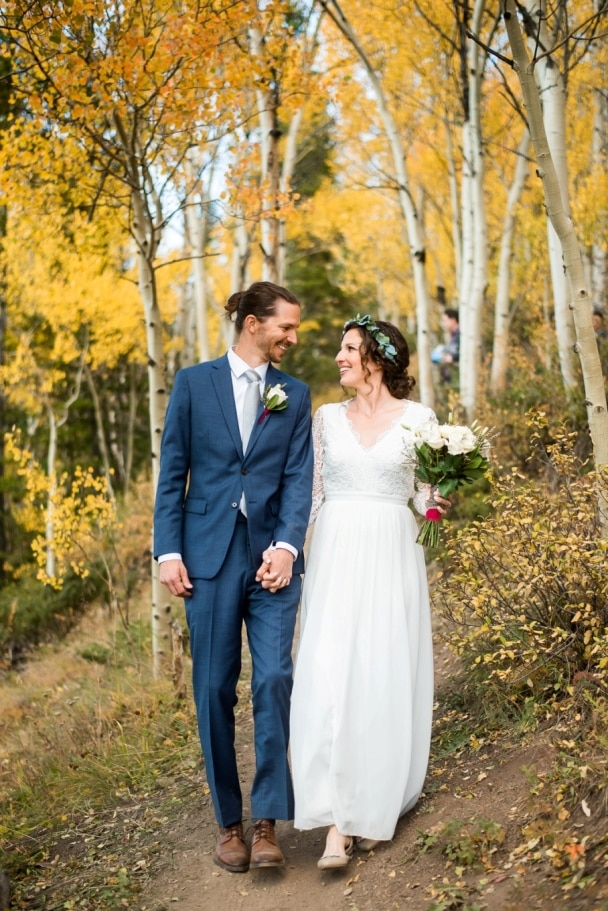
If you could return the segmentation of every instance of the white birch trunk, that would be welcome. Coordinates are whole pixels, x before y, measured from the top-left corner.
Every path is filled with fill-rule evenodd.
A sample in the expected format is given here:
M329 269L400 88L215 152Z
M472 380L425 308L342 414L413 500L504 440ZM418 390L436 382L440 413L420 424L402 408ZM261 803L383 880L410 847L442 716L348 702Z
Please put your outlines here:
M416 299L418 371L418 378L421 401L429 407L434 406L434 393L430 352L429 321L431 306L426 269L426 253L422 237L418 213L414 204L406 163L405 152L397 125L389 109L381 83L372 64L360 43L351 25L335 0L321 0L322 5L356 52L366 71L391 150L400 206L407 229Z
M250 283L250 276L249 265L251 250L251 241L244 218L241 213L237 213L237 219L233 233L233 251L231 269L231 294L248 287Z
M49 424L49 441L47 453L47 473L49 481L45 527L45 544L46 552L45 569L47 577L54 577L56 568L56 556L54 547L55 519L55 507L54 498L57 492L56 471L57 449L57 430L66 423L69 415L69 409L79 398L83 374L85 369L85 363L88 349L88 345L82 351L76 374L74 386L68 398L61 408L61 416L58 420L51 402L47 399L45 403Z
M258 85L256 92L257 106L260 125L262 204L262 215L260 227L263 258L262 280L278 283L279 220L276 215L278 208L279 180L279 140L281 133L278 121L278 100L272 87L263 89ZM263 38L258 29L253 28L249 30L251 51L253 56L261 58L263 54Z
M451 206L451 219L452 239L454 254L454 263L455 285L460 290L462 282L462 240L460 228L458 184L450 120L446 114L444 121L446 136L446 152L448 172L448 181Z
M594 90L594 124L592 144L592 173L605 173L608 169L608 94L604 88L608 83L608 67L602 49L601 43L597 41L597 51L594 55L594 67L602 73L599 83L603 88ZM591 263L591 278L592 302L604 309L607 319L608 315L606 309L608 302L608 256L606 248L605 238L596 234L590 251Z
M47 578L55 578L56 560L53 542L54 534L54 513L55 509L54 500L57 488L56 481L57 428L57 424L54 412L51 406L47 404L47 411L49 426L49 438L47 454L47 474L49 481L49 487L47 497L45 528L46 563L45 570Z
M206 361L210 359L207 312L207 283L205 263L205 252L208 235L208 208L202 186L200 188L201 206L197 207L192 190L185 207L186 224L192 252L192 267L194 310L199 361ZM186 161L186 172L190 185L194 184L195 168L190 156Z
M530 140L529 130L525 127L518 148L513 179L509 190L500 246L495 307L493 350L491 373L491 386L493 393L504 391L506 387L508 361L509 329L511 319L510 304L512 247L515 224L515 211L519 203L529 169L528 155Z
M485 163L481 124L481 95L482 63L480 49L476 42L469 40L467 53L468 73L468 118L463 127L463 145L465 156L463 167L463 286L460 293L459 314L461 335L460 346L460 395L462 404L469 419L473 418L476 406L478 381L481 358L481 320L488 280L488 255L487 222L484 191ZM471 31L478 35L486 0L476 0L471 21Z
M289 192L297 158L297 142L304 112L303 104L295 111L290 120L287 132L280 179L280 193L286 197ZM279 231L277 254L277 280L279 285L284 285L286 269L287 235L287 227L285 218L280 218L278 227Z
M561 244L576 334L576 350L579 355L583 374L586 407L596 470L604 472L608 466L608 410L599 354L592 323L589 294L584 282L584 272L581 254L572 222L565 212L558 177L545 131L539 93L533 74L534 66L527 53L517 15L515 0L503 0L504 20L514 59L514 68L520 81L527 111L531 137L543 186L547 211ZM598 512L601 537L608 540L608 499L604 484L599 484L597 490Z
M137 248L138 286L143 306L147 347L149 406L149 427L153 498L156 494L160 467L160 448L167 401L165 360L163 345L161 315L157 297L154 266L163 219L160 204L156 196L153 184L137 145L138 138L127 131L119 115L115 111L113 119L122 145L130 180L133 215L133 233ZM152 557L151 566L152 603L151 611L153 670L156 677L167 670L171 639L171 602L166 589L160 582L158 565ZM153 528L150 532L153 553Z
M554 58L544 53L535 63L534 72L541 98L544 124L548 144L558 180L564 216L570 218L566 137L566 89L563 77ZM562 245L549 217L547 223L549 256L554 300L555 322L561 373L566 391L573 389L577 384L574 352L575 334L568 285L564 270ZM549 52L554 44L546 27L546 0L526 0L527 11L539 25L539 36L542 48ZM536 37L530 37L529 44L532 55L540 50Z
M149 421L151 450L152 488L154 497L157 489L160 466L160 448L166 405L165 371L161 317L157 299L155 277L154 272L145 253L145 238L141 238L138 254L139 288L144 308L147 345L149 404ZM166 670L165 666L169 658L171 639L171 603L167 590L160 581L158 563L152 558L151 564L152 580L152 632L153 666L154 675L159 676ZM153 529L151 529L152 552L154 552L153 541Z

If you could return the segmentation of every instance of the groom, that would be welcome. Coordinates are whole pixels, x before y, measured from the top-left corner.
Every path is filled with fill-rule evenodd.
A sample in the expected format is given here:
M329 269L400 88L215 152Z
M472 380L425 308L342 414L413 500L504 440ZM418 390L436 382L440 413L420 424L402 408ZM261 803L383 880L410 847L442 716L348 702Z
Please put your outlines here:
M235 322L236 344L222 358L179 370L169 402L162 441L160 472L155 508L154 542L161 580L173 595L184 597L193 666L193 687L201 745L219 829L214 862L232 873L285 863L274 833L275 819L293 819L293 793L287 757L289 705L292 683L291 650L304 565L302 551L310 511L312 480L311 402L308 387L273 367L297 341L301 305L291 292L270 282L259 282L231 296L224 309ZM236 689L241 667L241 630L245 622L252 661L252 691L256 768L251 794L251 812L254 822L250 848L244 838L241 793L234 746Z

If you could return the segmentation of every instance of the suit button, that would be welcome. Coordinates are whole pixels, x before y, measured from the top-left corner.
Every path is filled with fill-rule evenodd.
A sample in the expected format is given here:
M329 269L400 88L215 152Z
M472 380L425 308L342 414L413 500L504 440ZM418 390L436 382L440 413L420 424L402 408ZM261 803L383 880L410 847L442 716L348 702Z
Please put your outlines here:
M238 503L237 502L234 502L230 504L232 508L236 508L238 507Z
M241 474L243 475L247 475L248 474L248 470L246 468L242 468L241 470Z

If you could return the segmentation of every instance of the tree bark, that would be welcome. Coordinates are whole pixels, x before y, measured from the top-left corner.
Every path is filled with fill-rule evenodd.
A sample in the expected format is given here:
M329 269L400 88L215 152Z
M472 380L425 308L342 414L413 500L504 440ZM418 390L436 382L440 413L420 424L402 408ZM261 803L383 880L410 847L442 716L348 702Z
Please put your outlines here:
M513 66L520 82L527 111L531 139L535 152L539 175L542 181L547 212L561 245L576 335L576 349L582 367L587 414L592 442L595 467L601 475L597 488L598 514L601 538L608 539L608 496L606 486L606 472L608 468L608 411L599 353L592 324L589 294L585 284L582 257L572 222L564 210L558 174L555 168L545 129L538 88L534 76L534 64L527 52L517 14L515 0L502 0L504 21L513 56Z
M504 391L506 387L509 343L509 327L511 319L510 297L511 285L511 263L513 248L513 238L515 227L515 211L519 203L529 169L528 153L530 141L529 130L525 127L518 148L514 175L508 196L500 246L495 307L493 350L491 373L491 389L494 394Z
M256 90L257 105L261 139L261 190L262 194L261 243L263 258L263 280L279 283L279 221L277 214L279 207L279 189L280 171L279 142L282 132L279 121L280 93L280 75L276 72L268 72L263 85L258 84ZM258 29L252 28L249 33L252 56L263 59L263 38Z
M460 348L460 392L462 404L469 419L473 418L476 406L481 352L481 320L488 280L488 252L487 219L484 190L485 172L485 155L481 122L481 88L483 69L480 48L476 42L469 40L466 49L466 83L463 87L463 95L466 95L463 129L462 218L463 249L462 254L462 282L459 295L459 317L461 333ZM470 31L479 35L486 0L475 0Z
M122 147L125 168L128 175L133 211L133 234L137 248L138 284L144 312L147 349L150 447L153 496L157 489L160 466L160 448L167 399L165 358L163 344L161 315L158 300L154 265L159 243L162 220L154 186L138 148L138 137L136 128L128 133L119 115L116 111L113 118ZM171 604L167 591L160 581L158 564L152 558L151 563L152 593L152 628L153 670L156 676L160 676L167 660L171 637ZM154 553L152 528L150 529L151 552ZM155 224L155 212L159 217Z
M540 47L544 52L534 64L534 73L542 101L543 122L548 144L557 176L564 214L569 220L571 212L570 208L566 132L566 84L556 61L550 54L553 42L546 26L546 0L526 0L526 8L534 24L534 34L527 38L532 59ZM577 383L574 348L575 334L572 314L569 304L569 290L563 266L562 246L551 219L547 218L547 224L549 257L554 301L555 325L562 378L566 392L573 390Z
M206 361L210 359L207 312L207 281L205 263L205 254L208 237L208 228L209 212L208 201L200 180L198 178L200 201L200 205L197 206L192 190L185 207L186 223L193 257L192 268L196 333L199 361ZM195 169L191 154L186 159L186 173L193 186L195 182Z

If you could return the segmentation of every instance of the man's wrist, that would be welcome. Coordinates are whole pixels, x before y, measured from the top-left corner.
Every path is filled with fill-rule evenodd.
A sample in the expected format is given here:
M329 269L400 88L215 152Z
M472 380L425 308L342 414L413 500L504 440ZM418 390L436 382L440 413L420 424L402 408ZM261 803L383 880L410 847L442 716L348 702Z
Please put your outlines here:
M295 562L298 556L298 550L288 543L280 541L277 541L272 544L270 549L283 549L288 551L292 556Z

